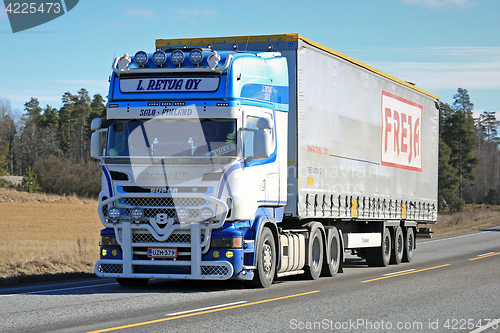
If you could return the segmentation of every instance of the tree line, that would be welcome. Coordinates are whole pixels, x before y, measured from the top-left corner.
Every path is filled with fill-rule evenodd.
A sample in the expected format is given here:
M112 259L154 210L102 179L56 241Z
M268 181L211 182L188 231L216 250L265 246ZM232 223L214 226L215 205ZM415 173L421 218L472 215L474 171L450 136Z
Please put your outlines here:
M49 193L62 194L76 194L81 196L96 197L100 189L100 169L99 164L92 160L89 153L90 149L90 122L95 118L104 118L106 114L106 107L104 98L98 93L91 98L87 90L81 89L75 94L67 92L62 95L62 106L58 109L54 108L49 105L42 107L38 99L33 97L24 104L24 112L21 118L16 120L8 100L0 98L0 175L24 175L33 170L42 190Z
M42 191L60 194L75 194L83 196L96 197L100 189L100 165L90 158L90 124L93 118L105 119L106 107L104 98L99 93L90 98L88 91L82 88L75 94L67 92L62 95L62 106L58 109L48 106L42 107L37 98L32 98L24 104L24 112L21 118L16 120L13 114L8 100L0 98L0 176L7 174L16 175L35 174ZM466 89L458 88L451 105L440 101L439 116L439 149L438 206L440 211L462 211L466 203L477 203L498 204L500 200L500 158L498 128L500 123L496 119L494 112L484 112L477 118L473 118L473 104Z

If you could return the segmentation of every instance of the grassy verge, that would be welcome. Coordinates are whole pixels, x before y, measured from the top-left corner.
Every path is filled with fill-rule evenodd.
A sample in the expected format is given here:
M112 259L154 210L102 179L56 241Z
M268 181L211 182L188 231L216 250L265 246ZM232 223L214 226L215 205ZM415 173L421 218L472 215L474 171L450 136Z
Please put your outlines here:
M47 281L64 278L77 278L93 275L93 265L98 259L99 232L102 227L97 212L97 200L81 199L74 196L61 196L23 193L10 189L0 189L0 223L1 227L0 250L0 286L12 285L20 283Z
M98 201L70 196L61 196L38 194L31 194L0 188L0 223L1 227L0 250L0 287L17 284L88 277L94 277L93 266L98 259L99 232L102 227L97 212ZM438 224L431 226L434 232L433 236L443 236L483 229L500 224L500 206L469 206L465 212L453 214L443 214L438 217Z

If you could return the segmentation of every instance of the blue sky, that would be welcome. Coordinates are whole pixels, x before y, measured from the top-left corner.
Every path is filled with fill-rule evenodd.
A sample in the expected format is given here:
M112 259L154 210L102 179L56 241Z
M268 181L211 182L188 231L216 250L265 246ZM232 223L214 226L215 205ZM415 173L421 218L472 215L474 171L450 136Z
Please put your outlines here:
M451 104L458 87L467 88L477 113L484 111L500 111L500 0L321 0L309 1L285 0L215 2L193 0L189 1L155 0L142 1L120 0L81 0L75 8L61 17L35 28L13 34L3 4L0 5L0 98L9 99L14 112L23 113L24 105L31 97L38 98L42 106L50 105L59 109L63 93L68 91L74 94L81 88L87 89L91 95L98 93L106 97L111 63L115 55L134 54L137 50L154 51L155 38L212 37L258 34L298 33L305 37L406 81L414 82L418 86L438 96L443 101Z

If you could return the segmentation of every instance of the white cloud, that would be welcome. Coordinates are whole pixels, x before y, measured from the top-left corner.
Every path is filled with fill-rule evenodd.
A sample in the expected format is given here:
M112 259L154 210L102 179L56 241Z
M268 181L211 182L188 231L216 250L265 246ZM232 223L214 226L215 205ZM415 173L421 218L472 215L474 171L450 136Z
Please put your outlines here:
M177 10L171 9L173 10L170 10L172 16L180 20L185 20L194 23L198 17L208 17L212 18L218 16L218 12L216 10L210 9L199 10L197 9L188 11L181 9Z
M435 47L431 48L394 48L372 49L358 49L355 53L363 55L364 62L373 67L401 79L415 83L419 87L429 90L462 87L469 89L500 89L500 47Z
M116 21L109 23L108 26L116 30L128 31L132 30L136 30L134 26L126 24L120 21Z
M475 0L403 0L403 3L409 5L420 5L434 9L439 8L455 6L464 9L469 8L475 5Z
M133 8L129 9L124 13L128 16L138 16L142 18L151 18L156 16L152 10L148 10Z

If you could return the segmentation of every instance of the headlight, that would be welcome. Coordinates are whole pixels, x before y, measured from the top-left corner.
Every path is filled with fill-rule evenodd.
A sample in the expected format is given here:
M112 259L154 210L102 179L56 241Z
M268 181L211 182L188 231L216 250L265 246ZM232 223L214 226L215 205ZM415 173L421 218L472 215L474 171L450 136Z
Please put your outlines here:
M104 236L101 236L101 246L118 246L119 244L118 245L117 241L115 237Z
M146 64L148 61L148 56L146 52L142 51L138 51L135 55L134 57L134 61L138 66L142 66Z
M167 58L166 53L161 50L157 50L157 51L153 53L152 60L155 65L160 66L164 64Z
M202 220L207 220L213 218L213 211L209 208L202 208L200 212L200 216Z
M196 65L200 63L203 59L203 55L202 51L198 49L193 49L189 54L189 61L194 64Z
M108 216L113 222L117 222L121 216L121 212L119 208L115 207L110 207L108 211Z
M188 219L189 215L189 211L187 209L181 208L179 209L177 209L177 217L180 222L186 221Z
M171 54L170 58L171 62L175 65L179 65L184 61L185 57L184 52L183 52L179 50L174 50Z
M144 214L142 209L137 207L130 210L130 214L131 218L135 220L141 220Z
M242 248L242 237L224 237L222 238L216 238L211 240L211 247L214 248Z

